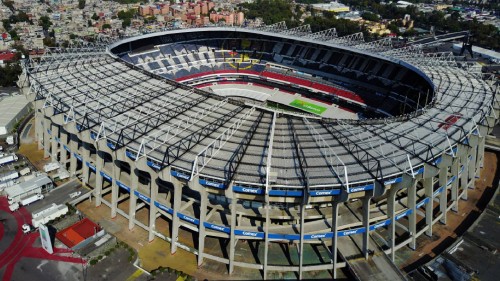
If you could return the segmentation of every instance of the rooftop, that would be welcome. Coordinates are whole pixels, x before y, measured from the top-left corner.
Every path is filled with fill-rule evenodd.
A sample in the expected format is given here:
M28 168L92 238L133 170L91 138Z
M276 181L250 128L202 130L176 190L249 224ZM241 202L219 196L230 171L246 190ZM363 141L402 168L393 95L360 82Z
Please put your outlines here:
M24 95L14 95L12 96L7 96L0 100L0 127L5 126L10 123L12 119L16 117L19 113L21 111L28 105L28 101Z
M43 174L36 176L36 177L29 180L7 188L6 187L5 191L9 197L15 197L21 195L34 189L39 188L52 182L45 174Z

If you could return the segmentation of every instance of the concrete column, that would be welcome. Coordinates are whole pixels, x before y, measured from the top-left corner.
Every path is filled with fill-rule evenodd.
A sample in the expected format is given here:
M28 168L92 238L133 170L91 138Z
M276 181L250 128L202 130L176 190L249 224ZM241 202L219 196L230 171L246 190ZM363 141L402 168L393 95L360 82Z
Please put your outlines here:
M339 206L340 202L336 201L335 200L332 204L332 221L331 223L333 236L332 239L331 251L332 255L333 271L333 278L335 279L337 278L337 274L338 252L338 238L337 234L338 230L338 221L339 219L338 214Z
M468 157L464 157L464 161L462 164L464 168L461 175L460 174L461 181L461 185L463 189L463 196L461 197L463 200L467 200L468 198Z
M44 154L44 158L46 158L50 156L49 151L50 153L50 149L51 141L50 143L51 137L48 132L47 129L51 128L51 120L44 117L43 120L43 144Z
M432 237L433 215L433 206L434 202L433 191L433 184L434 178L432 177L430 178L425 178L423 181L425 196L430 199L429 200L427 204L425 206L425 221L428 228L427 229L425 233L427 236Z
M128 227L130 231L131 230L133 229L135 225L135 219L137 204L137 197L135 194L135 190L137 190L138 186L138 177L137 172L135 166L131 166L130 190L129 199L129 223ZM154 204L154 202L151 203Z
M363 236L363 247L362 251L365 258L366 259L368 259L369 255L369 235L370 231L369 231L370 209L370 205L372 194L368 192L362 200L363 208L362 213L363 211L363 227L364 227L366 231L362 234Z
M90 172L90 168L88 167L86 163L89 162L90 164L90 149L89 144L88 144L84 142L82 145L82 181L83 185L88 185L89 181Z
M42 113L38 111L38 108L35 108L35 126L36 138L39 150L43 149L43 145L44 131L43 120L44 118Z
M178 180L174 177L172 177L172 181L174 188L173 209L172 220L171 241L172 239L171 246L171 254L175 254L177 247L176 243L178 240L178 233L180 224L178 215L177 215L180 210L181 206L181 202L182 194L183 183Z
M157 200L158 194L158 178L159 178L157 173L153 173L152 175L151 173L150 193L151 202L150 200L149 224L149 229L148 242L152 242L156 235L155 236L156 228L156 220L158 211L156 205L153 203ZM179 206L180 208L180 203Z
M416 248L416 237L417 233L416 220L416 199L417 201L416 193L417 185L418 181L414 180L412 184L409 186L408 190L407 203L408 207L411 211L411 212L408 217L409 225L409 230L411 238L409 245L409 247L413 250L417 249Z
M66 132L61 131L60 134L60 145L60 161L65 170L66 169L67 155L68 152L67 151L64 147L68 145L68 133Z
M115 218L117 214L118 204L119 187L118 186L116 182L120 180L121 176L121 169L113 159L112 168L112 177L113 179L111 185L111 218ZM115 159L115 157L112 158Z
M102 196L103 178L100 172L103 170L104 166L104 160L100 154L98 150L97 152L96 157L96 180L94 194L96 200L95 201L95 206L97 207L101 205L102 200Z
M458 176L457 174L457 180L460 180L459 187L458 195L461 196L459 199L467 200L468 196L468 174L469 156L472 149L473 148L469 145L462 144L458 144L459 150L463 153L460 153L460 156L459 173L461 169L462 171ZM460 194L461 194L460 188L463 189L463 193L462 197ZM458 207L458 203L457 201L457 205Z
M387 207L388 213L389 219L390 217L391 222L388 228L389 234L390 250L391 248L390 257L393 262L395 258L395 247L396 243L395 238L396 240L395 233L396 229L395 210L395 199L397 192L399 189L393 186L390 188L387 199L388 206Z
M229 263L229 274L232 274L234 270L234 261L236 241L234 230L235 230L237 222L236 221L236 199L233 194L231 198L231 202L230 206L231 210L230 225L231 227L230 232ZM231 188L231 192L232 190L232 183L229 188Z
M439 198L440 211L442 215L440 221L442 224L446 225L447 221L447 175L448 171L446 166L445 166L440 168L438 181L439 187L440 188L442 188L442 192L440 193Z
M268 266L268 262L269 242L269 235L268 237L269 232L268 230L270 226L270 219L269 212L270 208L269 201L269 195L266 191L265 200L265 224L264 247L264 255L263 274L264 280L267 280Z
M73 177L76 175L77 166L77 162L78 160L75 155L75 153L78 153L78 147L77 136L73 135L71 135L70 138L70 151L71 149L70 158L70 176Z
M299 248L299 280L303 279L302 278L303 270L303 261L304 241L304 222L305 218L306 206L308 201L306 192L304 192L304 197L300 207L301 208L300 215L300 222L299 229L300 233Z
M469 144L471 145L470 154L472 156L468 163L468 177L471 183L470 186L471 189L474 189L475 185L476 168L477 154L478 144L479 140L478 136L472 135L470 136L469 137Z
M458 191L459 181L460 159L457 157L453 159L453 160L451 168L451 177L455 176L455 180L451 183L451 200L453 205L452 209L454 212L458 212L458 195L459 189Z
M479 138L477 154L476 165L477 174L481 173L480 172L479 170L483 167L484 161L485 138L485 135L481 135L483 136Z
M203 263L205 240L206 235L204 223L206 220L207 209L208 199L208 194L205 188L199 184L198 176L196 176L193 181L192 181L194 185L199 185L195 190L200 190L200 209L199 222L199 226L198 239L199 237L198 246L198 267L200 267Z
M58 136L59 128L57 125L53 124L51 126L51 154L50 152L51 160L54 162L58 161L58 143L56 139Z

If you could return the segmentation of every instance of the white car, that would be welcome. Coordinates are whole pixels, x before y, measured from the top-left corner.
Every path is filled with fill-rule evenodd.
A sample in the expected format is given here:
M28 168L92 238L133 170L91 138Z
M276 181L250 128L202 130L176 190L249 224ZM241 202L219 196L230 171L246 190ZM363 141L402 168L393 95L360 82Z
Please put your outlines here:
M75 191L77 192L70 193L69 196L71 198L75 198L79 196L80 194L81 196L81 191Z
M32 229L32 227L28 224L23 224L22 226L22 230L24 234L30 233Z

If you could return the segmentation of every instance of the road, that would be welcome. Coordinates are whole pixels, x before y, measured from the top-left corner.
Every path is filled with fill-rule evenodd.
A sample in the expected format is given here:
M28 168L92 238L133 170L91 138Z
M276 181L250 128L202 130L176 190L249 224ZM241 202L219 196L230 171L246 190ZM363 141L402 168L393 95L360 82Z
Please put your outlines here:
M77 180L72 180L61 186L56 188L45 194L44 193L45 198L39 201L33 203L25 207L31 212L33 212L45 208L53 203L58 204L64 204L68 202L73 199L69 197L69 194L78 190L82 190L82 195L86 190L81 187L81 183Z

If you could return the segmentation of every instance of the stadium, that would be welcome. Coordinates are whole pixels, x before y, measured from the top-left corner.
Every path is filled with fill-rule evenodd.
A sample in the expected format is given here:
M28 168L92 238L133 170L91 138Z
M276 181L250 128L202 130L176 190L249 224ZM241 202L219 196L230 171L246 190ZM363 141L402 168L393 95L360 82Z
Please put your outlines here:
M128 38L107 44L81 45L66 49L53 49L38 60L27 61L18 85L35 103L36 135L46 156L65 164L72 175L81 175L83 183L93 188L95 206L108 205L111 217L122 216L129 220L129 229L140 227L149 232L149 240L164 239L171 244L171 255L181 248L197 255L198 267L210 262L231 275L245 268L261 271L265 279L272 272L291 272L301 278L308 272L329 271L335 279L338 269L356 266L349 257L378 259L392 268L396 250L406 246L415 249L417 236L432 236L434 223L446 223L447 212L458 210L458 200L465 200L483 164L485 138L496 122L500 106L492 80L484 79L479 65L461 60L450 53L426 53L420 45L393 48L390 39L364 43L362 33L338 38L334 29L313 33L308 26L288 29L281 23L257 28L212 27L171 30ZM167 230L157 230L160 224L167 225Z

